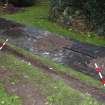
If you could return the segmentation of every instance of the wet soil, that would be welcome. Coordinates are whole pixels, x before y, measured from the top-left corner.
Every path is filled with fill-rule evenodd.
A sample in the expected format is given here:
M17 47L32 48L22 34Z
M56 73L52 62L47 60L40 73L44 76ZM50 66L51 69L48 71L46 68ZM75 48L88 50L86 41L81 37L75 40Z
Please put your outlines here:
M14 22L9 20L6 20L2 18L0 18L0 31L2 34L2 32L16 27L16 28L21 27L25 26L24 25L17 23Z
M3 19L0 19L0 37L9 39L9 43L14 44L19 47L23 48L33 53L34 54L40 55L48 57L54 61L70 67L78 71L85 73L85 74L93 76L94 78L98 78L98 77L95 71L94 64L95 62L102 66L103 70L103 74L105 75L105 69L104 71L105 65L105 47L101 47L92 45L90 44L80 43L79 41L73 40L69 38L61 36L58 36L57 34L49 32L45 30L37 29L39 28L28 27L11 21Z

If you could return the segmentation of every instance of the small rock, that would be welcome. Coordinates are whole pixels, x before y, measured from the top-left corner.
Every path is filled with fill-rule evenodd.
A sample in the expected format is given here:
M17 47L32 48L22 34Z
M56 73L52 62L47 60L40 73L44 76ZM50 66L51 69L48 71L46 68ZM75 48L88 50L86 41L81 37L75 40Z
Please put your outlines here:
M33 48L28 49L32 52L34 51Z
M44 52L43 55L49 55L49 52Z
M29 76L28 75L24 75L24 78L29 78Z
M28 61L28 65L31 65L30 61L29 63Z
M31 41L31 38L28 38L29 41Z
M53 70L53 68L48 68L51 70Z
M49 105L49 102L45 102L45 105Z
M15 85L15 82L11 82L12 85Z

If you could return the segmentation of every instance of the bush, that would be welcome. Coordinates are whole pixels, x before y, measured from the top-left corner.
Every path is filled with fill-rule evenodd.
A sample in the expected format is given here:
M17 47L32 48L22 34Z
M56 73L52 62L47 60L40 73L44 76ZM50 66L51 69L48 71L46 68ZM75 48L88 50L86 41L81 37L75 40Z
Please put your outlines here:
M16 6L30 6L34 4L35 0L9 0L9 3L11 3Z
M92 30L94 30L99 34L105 35L105 0L51 0L51 5L49 19L51 19L53 21L59 22L58 21L62 22L67 25L71 25L70 24L75 17L81 16L86 17L87 20L89 24L92 24Z

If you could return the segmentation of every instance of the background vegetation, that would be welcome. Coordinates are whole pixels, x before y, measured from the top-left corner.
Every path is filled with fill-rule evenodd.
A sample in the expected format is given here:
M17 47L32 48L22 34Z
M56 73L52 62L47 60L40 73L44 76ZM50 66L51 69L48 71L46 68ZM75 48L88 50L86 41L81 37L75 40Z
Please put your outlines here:
M67 26L71 26L73 25L74 27L74 19L75 21L80 23L81 21L80 27L83 27L84 23L86 27L87 28L89 29L89 31L93 31L97 32L98 35L102 35L105 36L105 1L103 0L99 1L101 0L51 0L50 19L54 21L62 23ZM79 21L76 20L78 19ZM85 28L84 30L86 30ZM77 24L78 26L78 23ZM83 32L83 29L82 30Z

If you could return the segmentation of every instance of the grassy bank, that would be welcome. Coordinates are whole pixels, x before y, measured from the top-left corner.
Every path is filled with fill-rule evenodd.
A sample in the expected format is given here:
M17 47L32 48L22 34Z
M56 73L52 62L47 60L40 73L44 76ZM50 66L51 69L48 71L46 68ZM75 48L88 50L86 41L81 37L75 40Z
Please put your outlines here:
M79 40L86 43L91 43L96 45L100 45L104 46L105 44L105 40L101 38L96 37L96 35L92 33L86 33L86 34L74 32L71 30L67 30L66 28L62 27L59 25L53 22L49 21L48 22L47 16L48 18L49 6L45 5L42 5L38 4L32 7L26 8L25 11L23 11L13 14L7 14L3 15L1 14L0 16L4 18L16 21L20 23L21 23L35 27L37 27L53 32L58 33L60 35L68 36L74 39Z
M73 89L66 84L61 80L57 80L52 78L48 75L44 73L43 73L37 68L30 66L32 65L27 65L27 63L17 60L15 56L8 54L5 53L5 54L0 53L0 69L4 68L10 70L10 72L14 72L20 76L16 76L12 78L12 77L9 78L10 82L15 82L14 85L18 83L19 77L22 76L27 75L28 77L28 81L33 84L35 88L40 89L41 94L43 94L46 99L46 103L53 105L84 105L102 105L94 99L89 95L87 94L83 94L78 91L74 89ZM14 105L15 100L13 99L18 98L14 96L12 100L12 102L10 101L8 101L8 98L11 99L11 97L2 96L2 98L6 98L2 101L4 101L4 103L9 102L11 102L10 104L4 104L7 105ZM17 102L17 104L15 103L15 105L20 105L21 104Z

